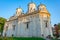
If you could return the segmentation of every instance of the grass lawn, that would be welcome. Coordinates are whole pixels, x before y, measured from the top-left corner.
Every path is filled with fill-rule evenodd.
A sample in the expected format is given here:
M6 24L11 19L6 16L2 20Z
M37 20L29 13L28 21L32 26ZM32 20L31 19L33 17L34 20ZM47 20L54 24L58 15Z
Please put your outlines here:
M0 40L46 40L42 38L30 37L4 37L6 38L1 37Z

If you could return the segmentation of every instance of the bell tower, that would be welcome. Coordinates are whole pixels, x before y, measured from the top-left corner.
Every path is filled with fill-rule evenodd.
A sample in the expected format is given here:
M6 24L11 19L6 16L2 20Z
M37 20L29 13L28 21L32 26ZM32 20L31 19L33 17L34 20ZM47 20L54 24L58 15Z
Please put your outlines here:
M44 35L44 37L48 37L46 36L51 35L52 37L52 32L51 23L49 22L51 22L50 18L50 14L47 10L45 5L44 4L40 4L38 8L40 18L41 30L41 35Z

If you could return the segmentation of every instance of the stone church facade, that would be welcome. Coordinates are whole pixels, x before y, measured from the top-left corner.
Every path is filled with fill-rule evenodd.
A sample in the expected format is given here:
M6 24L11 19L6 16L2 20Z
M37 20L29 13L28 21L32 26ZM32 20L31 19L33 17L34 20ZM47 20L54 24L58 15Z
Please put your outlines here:
M36 10L36 4L34 3L29 3L28 7L28 11L25 13L24 14L22 8L17 8L16 10L16 14L10 17L9 20L6 21L5 24L3 32L3 36L11 37L13 35L15 37L47 37L49 35L53 36L52 35L52 30L51 25L50 14L46 8L47 7L43 4L40 4L37 8Z

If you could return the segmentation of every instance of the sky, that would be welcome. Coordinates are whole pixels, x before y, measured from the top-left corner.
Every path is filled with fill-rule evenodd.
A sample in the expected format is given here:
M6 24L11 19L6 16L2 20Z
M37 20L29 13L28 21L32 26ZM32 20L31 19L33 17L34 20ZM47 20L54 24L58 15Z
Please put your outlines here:
M32 1L30 0L0 0L0 17L5 17L3 18L9 19L9 17L10 17L16 13L16 8L21 7L23 9L24 13L26 13L28 9L28 4ZM55 23L56 24L60 22L60 0L32 0L36 5L37 8L39 4L40 6L40 3L44 4L51 15L51 21L52 27Z

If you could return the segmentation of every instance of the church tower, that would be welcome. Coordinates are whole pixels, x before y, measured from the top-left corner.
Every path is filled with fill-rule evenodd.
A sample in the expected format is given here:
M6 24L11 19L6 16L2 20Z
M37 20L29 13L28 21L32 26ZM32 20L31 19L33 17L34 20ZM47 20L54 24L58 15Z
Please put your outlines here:
M22 8L17 8L16 11L16 16L18 16L22 14Z
M36 9L36 4L32 2L28 4L28 13L34 12Z
M51 26L50 14L47 10L45 5L44 4L40 4L38 8L40 18L41 30L41 35L42 35L46 37L49 35L53 36L52 35L52 31Z

